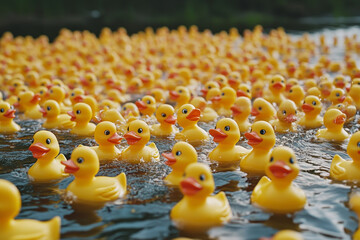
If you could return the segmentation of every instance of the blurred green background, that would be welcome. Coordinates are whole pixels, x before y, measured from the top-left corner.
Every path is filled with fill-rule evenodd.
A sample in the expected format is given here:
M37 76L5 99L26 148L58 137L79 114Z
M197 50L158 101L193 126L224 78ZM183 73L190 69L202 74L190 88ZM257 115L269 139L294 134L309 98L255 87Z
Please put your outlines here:
M37 36L45 33L52 38L56 36L60 28L65 27L74 30L82 30L87 29L97 34L103 26L107 26L114 30L120 27L125 27L130 34L142 30L148 26L156 27L165 26L175 28L182 24L188 26L194 24L198 25L201 30L207 28L215 32L235 27L241 30L253 27L257 24L261 24L266 29L282 26L289 30L309 30L329 26L359 25L360 21L360 0L325 0L321 1L311 0L297 0L293 1L281 0L251 0L247 1L225 0L181 0L175 1L167 0L130 0L126 1L116 0L93 1L89 0L14 0L8 1L0 0L0 32L10 31L17 35L30 35Z

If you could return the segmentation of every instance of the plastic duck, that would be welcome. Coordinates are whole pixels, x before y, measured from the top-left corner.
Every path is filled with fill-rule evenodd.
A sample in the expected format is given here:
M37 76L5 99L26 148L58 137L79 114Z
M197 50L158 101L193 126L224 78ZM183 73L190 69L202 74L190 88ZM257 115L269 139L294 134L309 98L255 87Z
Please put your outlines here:
M150 91L151 96L153 96L157 104L164 104L166 102L167 98L167 96L164 90L159 88L155 88L151 90Z
M74 121L69 120L72 118L67 114L60 114L60 107L58 103L54 100L48 100L44 102L43 106L40 110L45 118L46 118L45 122L42 125L43 127L49 129L53 128L64 129L72 129L75 125Z
M25 111L24 113L26 118L34 119L38 119L42 118L42 113L40 112L40 108L39 104L38 104L40 100L40 96L36 94L35 94L31 91L27 91L19 94L18 101L18 105L19 105L25 109Z
M231 107L233 118L236 122L238 125L240 132L245 132L249 129L251 125L249 121L249 117L251 110L251 101L249 98L245 97L240 97L238 98L237 98L233 106Z
M175 111L173 107L171 105L165 104L161 104L156 111L156 118L159 123L159 124L152 125L150 128L151 134L155 136L168 136L173 135L180 131L174 126L176 123L176 116L174 115Z
M288 94L288 99L292 100L296 105L299 109L301 107L305 96L305 93L303 89L300 85L295 85L291 87Z
M215 81L219 84L220 88L222 88L228 85L228 81L226 76L222 74L218 74L214 77L214 81Z
M207 230L212 227L219 226L229 221L232 215L230 206L224 192L220 192L212 197L211 195L215 188L212 174L210 169L207 165L200 163L193 163L188 165L185 171L183 179L180 183L180 189L184 196L173 208L170 213L170 217L176 227L184 231L191 232L202 232Z
M29 219L22 219L16 220L14 219L20 211L21 207L21 196L19 191L14 184L4 179L0 179L0 223L1 221L0 230L0 239L28 239L39 240L41 239L56 240L60 239L61 218L57 216L52 219L48 221L40 221Z
M135 163L155 161L159 161L159 156L160 158L159 152L155 144L156 143L152 143L147 146L146 145L150 139L150 130L148 125L144 121L140 120L134 120L129 123L128 127L127 132L124 136L127 142L130 146L122 151L122 159L131 163Z
M61 165L61 161L66 160L65 156L62 154L59 155L60 149L59 144L56 137L52 132L42 130L35 133L33 137L33 141L29 148L32 153L33 157L37 159L37 161L30 168L28 172L29 178L33 181L38 181L43 182L61 179L68 176L64 171L64 166Z
M138 109L136 105L133 103L128 103L124 104L121 110L121 113L128 122L135 120L138 118L139 118L140 114Z
M210 160L215 161L222 163L237 162L238 165L240 161L249 151L241 146L235 144L240 140L240 131L237 124L233 119L227 118L223 118L217 122L215 129L210 129L209 131L210 135L214 137L213 141L219 144L218 146L210 152L209 157Z
M169 153L162 153L162 156L166 158L168 160L164 163L171 167L172 171L166 176L164 180L167 184L177 186L179 186L180 182L181 181L184 174L186 168L189 164L197 162L197 153L194 147L188 143L181 141L176 143L173 147L171 152Z
M270 153L271 149L275 144L276 139L273 127L267 122L263 121L254 122L251 128L253 130L249 133L245 133L245 136L248 140L248 144L253 147L249 154L247 155L241 160L240 165L241 170L248 173L260 174L264 174L266 165L270 157Z
M265 171L267 176L263 176L255 187L251 196L251 203L266 211L281 214L293 213L302 209L303 209L306 203L306 197L304 191L291 183L296 178L300 171L296 159L296 157L292 149L282 146L274 148L269 157L266 164Z
M96 89L98 85L97 83L98 81L96 75L93 73L88 73L81 79L81 83L84 89L87 94L92 94L92 95L96 93Z
M156 110L156 101L152 96L148 95L146 95L140 100L136 101L135 103L139 110L141 114L145 117L154 117L154 113Z
M329 96L333 88L333 86L331 82L325 77L324 77L322 78L321 79L321 80L319 84L319 89L321 93L321 99L327 99Z
M70 107L66 107L63 102L64 102L66 93L65 94L65 90L61 87L57 86L53 86L53 87L49 89L48 99L57 101L60 107L61 113L65 113L71 110L71 108Z
M301 234L295 231L291 230L282 230L278 232L273 236L274 237L268 238L263 237L258 240L303 240L303 238Z
M219 117L216 111L213 109L207 106L207 103L203 97L195 97L191 100L190 104L191 104L196 108L200 109L201 113L200 122L209 122L214 121Z
M278 106L284 100L285 100L283 93L285 90L285 79L283 76L279 75L276 75L271 78L271 82L269 86L269 88L270 92L266 95L265 94L265 99L270 102L272 103L276 103Z
M197 123L199 120L201 115L201 111L190 104L184 104L177 112L177 119L178 123L183 129L180 133L176 133L175 138L175 139L180 140L182 140L194 145L200 144L204 141L207 141L209 138L207 132L198 126Z
M236 92L237 96L238 97L242 97L240 96L246 97L250 99L251 99L251 93L250 89L251 89L249 85L243 83L241 84L240 84Z
M179 86L175 88L175 91L170 91L170 99L176 102L176 104L175 109L179 109L182 105L187 104L190 100L191 96L190 92L188 88L181 86Z
M310 129L321 127L323 124L323 118L319 115L322 109L322 104L320 100L317 96L311 96L311 95L306 97L303 104L301 108L305 114L299 121L298 124L305 128Z
M251 115L254 116L255 116L254 122L259 121L265 121L269 122L272 120L276 119L276 111L272 104L263 98L256 98L253 103L253 106L251 111Z
M357 109L358 110L360 110L360 78L355 78L352 80L352 84L349 91L349 94L352 98Z
M202 95L205 98L207 98L207 95L209 91L213 88L218 88L220 87L218 83L215 81L210 81L206 82L203 89L201 89Z
M83 97L85 94L84 90L81 88L74 88L71 92L69 98L72 104L72 105L76 105L75 104L83 101Z
M343 180L354 181L360 181L360 144L360 132L355 132L351 137L348 144L347 149L347 153L350 157L352 159L348 161L342 158L337 154L333 158L330 168L330 175L332 179L343 181Z
M218 88L213 88L211 89L210 89L207 95L206 99L207 101L211 101L210 107L214 110L216 111L221 108L220 101L218 101L222 98L220 96L221 94L221 90Z
M127 89L129 93L134 94L140 93L143 88L143 84L140 78L135 77L131 79L128 84L128 88Z
M355 106L350 104L345 104L341 103L333 106L331 106L327 109L329 109L333 108L338 109L346 115L346 123L353 121L355 118L356 112L357 110Z
M234 89L230 87L223 87L221 90L220 100L219 101L220 107L217 111L219 115L227 117L230 117L232 114L231 107L234 103L236 99L236 93Z
M119 136L116 131L116 127L114 123L107 121L103 121L96 126L94 135L95 141L100 145L98 146L91 147L97 154L100 161L105 160L114 160L120 158L121 152L115 145L120 144L122 137Z
M297 112L296 110L297 108L294 102L290 100L286 99L288 100L285 100L281 103L277 112L277 119L271 122L273 127L275 131L280 133L291 132L295 132L297 131L295 122L297 121L297 115L296 117Z
M65 172L74 175L75 179L69 184L65 190L74 196L74 200L78 202L97 203L102 203L108 201L112 201L124 196L127 191L127 182L125 173L121 173L115 177L95 176L99 170L99 160L95 151L89 147L81 146L74 149L71 155L71 159L66 161L61 162L65 167Z
M73 111L69 111L68 114L69 114L71 118L70 120L75 122L76 124L71 130L70 132L77 135L82 136L93 136L95 129L95 124L91 123L90 122L90 121L92 117L92 111L89 105L88 105L84 103L78 103L73 106Z
M346 97L345 95L345 91L342 89L338 88L334 88L331 92L329 96L328 95L328 99L332 102L331 103L333 106L340 103L343 103Z
M337 88L344 89L346 87L347 83L345 76L341 75L339 75L335 77L333 81L334 86Z
M0 134L9 134L17 132L20 130L20 126L13 121L14 117L15 119L15 114L16 110L11 107L10 104L4 101L0 100Z
M315 135L319 138L323 138L332 141L342 141L348 138L350 136L349 135L343 128L346 119L346 115L339 110L337 109L330 109L325 112L324 117L324 124L326 128L324 129L319 129Z
M228 76L228 82L230 86L231 87L235 90L238 89L239 86L241 82L241 77L240 72L234 71L232 72L230 72Z
M349 201L349 205L352 210L355 211L355 212L359 220L360 218L360 194L358 193L354 194L352 194ZM357 231L356 231L352 237L352 239L356 240L360 239L360 223Z

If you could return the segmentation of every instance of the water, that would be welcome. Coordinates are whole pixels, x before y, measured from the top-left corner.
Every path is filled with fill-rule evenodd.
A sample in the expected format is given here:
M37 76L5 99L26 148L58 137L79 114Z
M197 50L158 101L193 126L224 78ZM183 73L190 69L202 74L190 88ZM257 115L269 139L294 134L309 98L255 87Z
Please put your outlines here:
M57 215L61 217L61 239L169 239L182 236L204 239L257 239L264 236L270 236L282 229L292 229L301 232L305 239L350 239L357 227L357 217L349 208L348 203L349 195L358 189L358 185L332 181L329 176L329 170L332 158L336 153L348 158L346 154L347 141L342 143L321 142L315 138L315 130L304 131L300 129L299 133L277 134L277 144L292 147L296 153L301 172L294 182L306 192L307 202L305 209L292 215L277 215L266 213L250 204L250 195L259 178L249 178L239 170L220 172L214 172L216 187L215 192L224 191L231 205L233 217L229 223L222 227L214 228L202 235L187 235L177 230L171 223L169 213L172 208L183 196L178 189L166 186L162 179L170 172L170 168L164 164L164 158L158 163L149 163L138 165L127 164L117 161L102 163L99 175L114 176L122 172L126 172L129 188L128 197L107 204L100 208L71 205L64 198L64 190L74 177L69 177L58 183L46 184L31 184L27 177L27 171L35 161L28 149L34 133L41 129L41 122L15 119L22 127L21 132L8 136L0 134L0 177L11 181L19 188L22 198L22 208L18 218L31 218L41 220L47 220ZM63 154L69 158L73 149L79 144L94 146L95 142L92 138L77 138L64 131L53 130L57 137ZM208 162L207 155L216 145L211 141L197 148L200 162ZM173 139L160 139L152 138L161 152L169 151L175 142ZM330 36L336 34L340 37L351 32L358 31L358 27L344 30L325 30L311 35L316 37L321 33ZM358 114L355 121L346 127L348 132L353 133L359 129ZM215 123L200 124L206 131L214 127ZM242 136L239 145L249 148ZM336 53L340 52L334 49L334 57L341 58ZM119 147L126 147L125 141Z

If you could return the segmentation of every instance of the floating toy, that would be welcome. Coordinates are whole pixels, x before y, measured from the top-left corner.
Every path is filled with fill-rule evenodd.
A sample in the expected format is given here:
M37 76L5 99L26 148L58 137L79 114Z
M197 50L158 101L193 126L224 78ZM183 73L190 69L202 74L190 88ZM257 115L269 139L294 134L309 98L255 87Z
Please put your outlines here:
M263 209L263 210L275 213L282 214L292 213L303 209L306 203L306 196L302 189L299 188L292 183L299 173L299 166L297 165L296 156L291 148L280 146L273 149L266 165L265 171L267 176L263 176L255 187L251 196L251 200L252 204Z
M180 182L181 181L184 174L186 168L189 164L197 162L197 153L194 147L188 143L180 141L176 143L173 147L171 152L169 153L162 153L162 156L166 158L168 160L164 163L173 169L172 170L167 176L166 176L164 180L167 184L177 186L179 186Z
M66 160L65 156L62 154L59 155L60 149L59 144L56 137L52 132L42 130L35 133L33 137L33 141L29 148L32 153L33 157L38 160L29 168L28 175L32 181L41 182L45 182L54 180L58 180L68 176L64 171L64 166L61 165L61 161Z
M284 77L280 75L276 75L272 77L269 86L269 91L265 96L264 98L271 103L276 103L278 106L284 99L285 101L285 98L283 94L285 90L286 85Z
M239 72L235 71L232 72L231 71L227 77L228 77L228 82L229 86L233 88L234 90L238 89L239 86L241 82L241 76Z
M58 103L54 100L46 100L43 105L43 106L40 110L42 113L44 118L46 118L45 122L41 125L45 128L49 129L53 128L64 129L71 129L75 126L75 122L71 121L71 117L67 114L60 114L60 107Z
M73 106L73 111L69 111L68 113L71 117L71 121L74 121L76 124L71 130L70 132L77 135L82 136L93 136L95 129L95 124L91 123L90 122L90 121L92 117L92 111L90 107L90 106L85 103L78 103Z
M277 119L271 122L275 132L283 133L288 132L296 132L297 130L295 122L297 121L297 115L296 117L297 112L296 110L297 108L295 104L292 100L286 99L279 105L279 108L277 112Z
M99 160L95 151L89 147L81 146L74 149L71 155L71 159L62 162L65 167L65 172L74 175L75 179L69 184L66 190L73 198L75 202L98 203L102 203L108 201L112 201L124 196L125 197L127 185L125 172L113 177L100 176L95 177L99 170Z
M355 78L352 80L352 84L349 91L349 94L352 98L357 109L358 110L360 110L360 78Z
M264 121L269 122L272 120L276 119L276 111L272 104L266 100L262 98L256 98L253 103L253 106L251 111L251 115L254 116L255 116L254 122L259 121Z
M206 99L207 101L211 101L210 107L214 110L216 111L221 108L220 101L221 90L218 88L213 88L211 89L210 89L207 95Z
M213 88L218 88L220 87L218 83L215 81L209 81L204 84L204 88L202 90L201 88L202 96L207 99L207 95L209 91Z
M346 119L346 115L339 110L337 109L330 109L325 112L324 117L324 124L326 128L324 129L319 129L316 134L317 137L332 141L342 141L348 138L350 136L349 135L343 128Z
M157 104L163 104L165 103L167 99L167 95L165 91L163 89L157 88L153 88L155 89L151 89L150 92L151 96L153 96Z
M233 118L236 122L238 125L240 132L245 132L249 129L251 125L249 121L249 116L251 112L251 101L249 98L245 97L240 97L238 98L237 98L233 106L231 107Z
M105 108L99 112L98 119L100 122L105 121L109 121L115 124L121 125L119 124L125 124L126 122L125 118L124 118L118 110L113 108Z
M176 116L174 115L175 111L173 107L171 105L165 104L161 104L156 111L156 118L159 123L151 126L150 127L151 134L155 136L160 136L162 137L167 136L174 135L180 131L174 126L176 123Z
M323 124L323 119L320 115L320 113L322 109L322 104L320 100L317 96L313 96L311 95L306 97L302 106L301 107L305 115L299 120L298 124L305 128L310 129L321 127Z
M124 136L127 142L130 146L122 151L122 159L131 163L135 163L155 161L159 161L160 154L154 142L146 146L150 139L150 130L148 125L144 121L140 120L134 120L129 123L128 127L127 132Z
M270 152L276 141L274 130L270 123L263 121L259 121L254 123L251 127L252 131L249 133L245 133L245 137L246 137L250 146L252 146L252 150L241 160L240 165L241 170L248 173L261 174L265 174L265 168L270 156Z
M170 94L170 98L171 100L176 102L176 104L175 109L179 109L182 105L189 103L191 96L189 89L183 86L177 86L174 91L170 91L169 94Z
M205 231L212 227L219 226L229 221L232 215L230 206L224 192L220 192L212 197L211 195L215 188L212 174L210 169L207 165L200 163L193 163L188 165L184 174L183 179L180 183L180 189L184 196L171 210L170 217L176 227L184 231L191 232L200 232Z
M339 110L346 115L346 123L353 121L355 118L356 112L357 110L355 106L350 104L345 103L341 103L329 107L328 109L330 109L334 108Z
M263 238L265 237L258 239L261 240L303 240L303 238L301 234L295 231L291 230L282 230L278 232L272 237L270 238Z
M191 100L190 104L191 104L196 108L200 109L201 113L200 122L208 122L215 121L218 117L218 115L216 111L210 107L207 106L207 103L204 98L200 97L195 97Z
M29 219L18 219L20 220L13 219L19 214L21 207L21 196L19 191L14 184L4 179L0 179L0 223L1 221L0 230L0 239L31 239L38 240L42 239L55 240L60 239L61 218L57 216L52 219L48 221L40 221Z
M140 113L137 107L134 103L128 103L124 104L121 110L121 113L127 121L128 122L130 122L139 118L140 117Z
M250 88L251 90L250 86L244 83L243 83L241 84L240 84L236 92L238 98L239 97L246 97L250 99L251 99L251 93Z
M15 119L15 114L16 110L11 107L10 104L4 101L0 100L0 134L9 134L14 133L20 130L20 126L13 121L14 117Z
M295 85L291 87L288 94L288 99L292 100L296 105L299 109L302 106L305 95L305 93L303 89L300 85Z
M19 106L19 107L24 109L24 113L26 118L33 119L38 119L42 118L42 114L40 111L39 100L40 102L40 96L36 94L35 94L31 91L27 91L20 93L18 99L18 104L14 104L15 107Z
M137 106L141 114L145 117L154 117L154 113L156 110L156 101L152 96L148 95L147 95L142 98L142 100L135 101L136 106Z
M234 89L230 87L224 87L221 89L221 93L219 97L218 96L219 100L220 108L217 110L218 114L222 116L229 117L232 115L231 107L234 103L236 99L236 93Z
M72 108L65 106L64 102L66 94L64 88L58 86L54 86L50 88L48 92L48 99L50 100L54 100L58 103L60 107L61 113L65 113L72 110L70 109Z
M339 88L334 88L331 92L328 98L331 102L333 106L340 103L343 103L346 97L345 95L345 91L343 89Z
M349 201L349 205L352 210L355 211L355 212L359 220L360 218L360 194L358 193L354 194L352 194ZM360 228L359 226L357 230L352 237L352 239L356 240L360 239Z

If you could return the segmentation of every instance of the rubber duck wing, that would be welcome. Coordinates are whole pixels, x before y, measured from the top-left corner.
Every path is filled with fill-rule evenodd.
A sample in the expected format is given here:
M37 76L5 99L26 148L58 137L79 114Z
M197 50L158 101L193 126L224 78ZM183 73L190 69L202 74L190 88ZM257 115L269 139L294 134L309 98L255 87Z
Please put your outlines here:
M225 193L221 191L213 197L216 199L222 204L217 210L218 211L221 213L221 220L224 221L228 220L231 216L232 215L230 206L227 198L226 197Z
M39 222L39 225L45 226L47 228L41 227L36 227L32 233L26 233L17 235L13 238L11 239L18 240L40 240L47 239L52 240L59 239L60 235L60 228L61 222L60 217L57 216L50 220L45 222ZM43 229L43 232L38 230Z
M64 160L64 162L68 160L66 158L63 154L59 154L55 159L60 162L63 162Z
M116 177L122 187L126 190L127 186L127 181L125 173L122 173L117 176Z
M35 232L31 233L19 234L15 236L14 235L12 239L17 240L36 240L47 239L46 236L47 235L43 232Z
M76 124L75 122L70 120L70 116L66 115L60 115L58 119L60 123L60 125L64 127L65 128L69 129L73 128Z
M184 134L180 132L175 134L175 138L176 140L180 140L184 141L186 139Z
M152 153L152 158L157 159L161 158L160 157L160 154L154 142L151 143L147 146L149 147L153 150Z
M260 195L263 189L263 187L264 187L271 183L271 181L268 177L264 176L263 176L255 187L252 194L255 198Z
M333 159L330 168L330 174L331 176L335 176L339 178L340 177L344 175L346 171L341 165L343 164L341 163L347 162L337 154L336 154Z
M120 188L119 190L119 185L114 181L113 183L106 186L97 188L95 191L95 193L101 200L106 201L114 200L118 198L120 194L119 195Z

